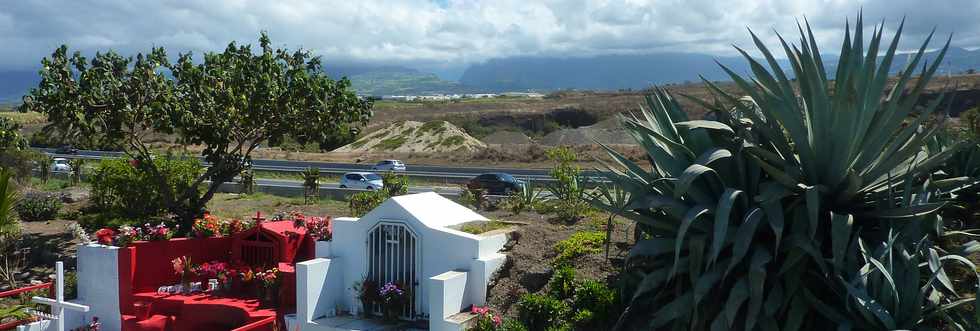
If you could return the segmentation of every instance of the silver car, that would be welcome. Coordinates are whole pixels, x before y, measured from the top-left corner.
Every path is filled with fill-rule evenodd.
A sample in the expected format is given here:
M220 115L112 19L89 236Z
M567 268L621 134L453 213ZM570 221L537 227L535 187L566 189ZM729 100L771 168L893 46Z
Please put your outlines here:
M383 160L373 165L372 169L376 171L406 171L406 165L402 161L398 160Z
M339 188L349 188L373 190L383 188L384 186L382 177L374 173L366 172L351 172L343 175L341 178Z

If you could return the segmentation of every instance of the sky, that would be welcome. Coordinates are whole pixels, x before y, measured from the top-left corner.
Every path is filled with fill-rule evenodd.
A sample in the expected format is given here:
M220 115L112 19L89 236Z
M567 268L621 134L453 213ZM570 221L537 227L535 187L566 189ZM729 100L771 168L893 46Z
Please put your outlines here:
M660 52L689 52L725 56L734 54L733 44L753 49L746 27L758 32L769 45L777 45L773 29L795 41L797 20L807 17L824 49L837 49L842 39L844 23L862 9L869 26L884 21L887 35L906 17L902 49L914 49L934 27L943 38L952 33L954 47L980 48L980 0L870 0L866 1L706 0L590 1L476 0L328 1L208 0L204 1L62 0L0 0L0 70L32 70L61 43L86 53L110 49L129 55L157 46L167 47L169 53L220 51L231 41L257 43L259 31L267 31L275 45L311 50L329 63L401 65L436 73L453 80L470 64L496 58L519 56L573 57L606 54L642 54Z

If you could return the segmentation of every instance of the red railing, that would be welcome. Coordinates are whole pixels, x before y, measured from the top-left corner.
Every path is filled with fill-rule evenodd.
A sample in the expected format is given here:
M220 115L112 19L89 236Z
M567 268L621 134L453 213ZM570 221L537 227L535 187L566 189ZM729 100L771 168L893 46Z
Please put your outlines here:
M42 284L34 285L22 288L0 292L0 298L8 297L40 289L48 289L49 296L53 296L51 292L53 290L52 283L44 283ZM26 324L34 320L17 320L0 324L0 330L11 330L22 324Z
M270 331L275 329L274 325L276 318L275 316L270 316L254 322L253 322L232 330L233 331L249 331L270 330Z

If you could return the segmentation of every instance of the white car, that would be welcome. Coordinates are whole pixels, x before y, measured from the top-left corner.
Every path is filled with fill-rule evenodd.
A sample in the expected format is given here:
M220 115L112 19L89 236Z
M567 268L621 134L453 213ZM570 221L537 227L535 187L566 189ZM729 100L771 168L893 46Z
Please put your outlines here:
M68 159L64 158L54 158L50 168L52 172L71 172L71 167Z
M382 160L373 166L372 170L381 171L406 171L406 165L402 161L398 160Z
M352 173L347 173L342 176L340 182L340 188L349 188L373 190L383 188L383 178L375 173L365 172L350 172Z

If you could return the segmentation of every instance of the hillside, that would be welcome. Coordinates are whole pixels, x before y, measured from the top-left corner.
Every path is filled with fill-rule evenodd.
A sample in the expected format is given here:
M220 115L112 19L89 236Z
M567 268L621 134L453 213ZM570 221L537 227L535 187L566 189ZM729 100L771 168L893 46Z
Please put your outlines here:
M460 80L463 85L480 87L498 91L511 90L528 90L590 89L598 90L641 89L656 84L674 83L698 80L699 74L711 80L727 80L727 76L714 61L716 60L728 66L737 72L746 72L747 67L741 59L733 57L715 57L703 54L683 53L661 53L640 55L611 55L575 58L521 57L493 59L481 64L474 64L466 70Z
M395 123L379 129L364 136L350 144L334 150L334 152L347 153L392 152L405 153L424 152L428 153L469 152L486 147L484 143L472 137L449 122L443 121L420 122L414 121L404 121L406 122Z

